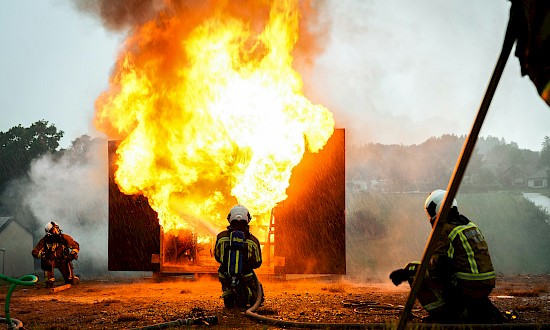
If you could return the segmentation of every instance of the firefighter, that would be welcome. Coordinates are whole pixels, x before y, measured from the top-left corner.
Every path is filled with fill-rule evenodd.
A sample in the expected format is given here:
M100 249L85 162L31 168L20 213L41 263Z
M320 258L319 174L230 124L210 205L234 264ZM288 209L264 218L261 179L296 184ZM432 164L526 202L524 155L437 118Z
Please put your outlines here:
M41 267L44 272L45 288L53 288L55 280L54 269L57 268L61 273L66 284L78 284L79 278L74 275L74 271L72 261L78 259L79 245L69 234L63 234L59 226L56 222L52 221L45 225L45 235L32 250L33 257L41 260Z
M486 240L477 226L458 211L456 199L454 199L447 220L443 225L442 231L428 265L427 272L417 294L417 299L429 315L422 321L428 323L446 323L491 324L503 322L503 317L498 308L494 306L488 297L495 286L495 274ZM433 227L436 218L446 194L445 190L438 189L429 194L424 206ZM410 263L403 269L394 270L389 277L396 286L407 280L411 286L419 263Z
M218 272L219 280L222 287L222 296L225 307L229 308L238 307L242 308L251 305L255 303L259 294L258 289L259 283L254 270L262 265L261 249L259 241L249 230L249 223L252 218L247 208L242 205L238 204L232 207L227 217L229 224L227 229L218 234L215 245L214 254L216 260L220 265Z

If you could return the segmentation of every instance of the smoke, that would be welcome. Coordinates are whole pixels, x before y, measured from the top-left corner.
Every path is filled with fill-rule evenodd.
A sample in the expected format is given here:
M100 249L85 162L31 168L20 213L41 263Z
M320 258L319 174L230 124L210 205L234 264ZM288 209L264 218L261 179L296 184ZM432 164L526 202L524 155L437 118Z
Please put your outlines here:
M468 133L500 49L506 22L498 25L497 17L507 17L508 4L468 1L347 1L318 1L319 22L329 27L324 51L307 70L300 68L308 96L315 102L325 105L333 112L337 127L346 128L347 155L346 160L347 172L357 166L351 157L353 147L370 143L418 145L431 137L452 133L460 135ZM387 275L394 269L405 266L407 262L420 259L430 230L422 210L423 196L407 203L398 200L370 197L378 200L366 206L364 199L352 197L348 193L346 210L348 275L358 279L388 280ZM420 169L409 168L411 173L426 171L425 164L419 163ZM388 219L386 223L379 223L380 219Z
M367 194L351 194L347 195L346 225L347 275L352 279L359 282L370 281L388 281L388 276L391 271L405 266L409 261L420 261L431 228L421 206L422 201L425 197L424 193L414 194L397 194L369 193Z
M499 12L505 18L508 7L506 3L499 4L470 1L416 1L412 2L392 1L335 1L325 0L318 6L321 24L331 23L324 53L316 59L314 67L303 75L310 96L328 107L334 114L337 126L346 128L351 143L415 144L422 143L430 137L453 133L460 135L468 132L498 55L505 28L505 19L502 26L494 23Z
M63 153L59 159L55 159L50 155L44 156L32 163L29 173L29 179L19 183L17 189L23 193L21 202L31 213L35 221L26 224L32 229L36 242L44 235L44 227L47 222L52 221L58 223L63 233L71 235L80 245L79 260L74 262L76 274L97 275L104 274L107 270L108 202L107 144L105 140L95 139L90 142L87 148L76 148L75 143L72 148Z
M76 8L84 12L97 16L102 22L105 27L111 30L118 31L140 25L155 18L159 12L167 8L166 3L161 0L129 0L121 1L99 0L74 0Z
M430 137L450 133L463 134L468 132L499 51L505 25L499 23L495 13L507 13L507 2L453 1L442 2L421 0L412 2L392 1L321 0L303 4L304 14L295 55L295 66L303 76L306 95L315 102L327 106L333 113L338 127L345 128L348 146L373 142L386 144L421 143ZM75 264L83 269L87 260L92 260L90 269L107 267L107 171L105 158L107 154L105 145L95 151L98 163L76 165L67 158L56 160L46 157L36 162L31 171L31 181L19 186L25 193L25 202L39 221L35 225L37 235L43 233L42 225L54 219L82 245L81 259ZM355 241L350 240L349 270L353 273L378 278L386 278L389 271L421 255L429 230L419 201L394 216L395 222L384 224L374 223L375 214L360 215L363 205L356 201L348 201L348 231L353 223L370 221L370 228ZM79 11L98 17L107 29L120 32L132 29L154 19L163 13L170 14L176 12L185 15L194 9L206 6L210 1L146 1L73 0ZM384 207L379 203L367 207L373 213ZM348 168L355 165L347 162ZM373 256L372 261L364 256Z
M352 1L316 1L301 3L302 16L299 39L293 54L295 59L294 65L304 78L306 94L316 102L326 105L335 115L338 126L346 128L348 141L360 143L384 139L384 132L395 132L395 122L407 127L406 134L417 136L426 131L429 124L410 125L412 119L402 107L398 91L388 104L382 104L380 99L387 99L387 91L401 90L405 87L411 89L410 83L423 70L410 64L415 60L387 51L398 45L401 37L378 11L384 10L378 5ZM198 6L207 6L208 1L201 2L183 1L178 3L167 1L142 1L134 0L126 2L99 0L92 1L80 0L75 2L80 10L98 17L108 29L119 31L135 28L156 18L162 11L171 14L187 10L191 11ZM372 277L381 277L394 265L386 265L396 255L402 255L407 248L392 241L400 236L400 229L390 229L396 233L384 233L385 241L380 232L374 235L370 245L356 244L357 249L349 249L363 256L368 255L377 256L376 260L366 261L351 255L351 271L359 273L368 269ZM377 243L390 248L383 249L377 254L372 253ZM414 104L423 96L419 95L417 99L407 98L407 104ZM398 7L394 4L390 10L399 13ZM387 109L402 108L397 114ZM351 204L348 214L352 214L353 208L359 206ZM369 253L358 253L363 248L370 249ZM406 31L404 38L411 37L412 31ZM412 39L404 47L409 47L416 40ZM400 17L407 17L407 13L400 13ZM384 47L387 42L393 47ZM397 77L392 72L401 72ZM386 260L386 264L381 264L381 260ZM398 82L404 80L403 85Z

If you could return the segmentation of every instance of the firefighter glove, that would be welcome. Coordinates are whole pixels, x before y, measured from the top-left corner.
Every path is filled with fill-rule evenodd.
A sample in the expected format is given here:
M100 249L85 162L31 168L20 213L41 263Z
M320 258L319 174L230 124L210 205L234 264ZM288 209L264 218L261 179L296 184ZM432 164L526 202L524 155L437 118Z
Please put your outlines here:
M78 258L78 252L74 250L70 252L69 259L72 260L77 260Z
M398 286L398 285L407 280L408 280L409 276L409 272L407 270L403 269L396 269L398 270L394 270L389 276L394 285Z

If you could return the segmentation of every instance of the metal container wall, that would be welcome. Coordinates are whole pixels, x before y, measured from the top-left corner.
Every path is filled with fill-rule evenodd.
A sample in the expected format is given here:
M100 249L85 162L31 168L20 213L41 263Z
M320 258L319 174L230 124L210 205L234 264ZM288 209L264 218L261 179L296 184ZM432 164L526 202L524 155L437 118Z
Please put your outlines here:
M257 273L278 274L346 274L345 243L345 129L336 129L325 147L318 153L306 153L302 161L293 171L287 191L288 198L273 210L273 220L266 238L258 237L262 244L264 262ZM119 141L110 141L108 150L109 154L109 211L108 270L113 271L151 271L159 273L215 273L218 266L213 257L213 244L198 244L192 233L164 233L158 222L157 214L149 205L146 198L142 196L129 196L121 193L114 180L114 174L116 170L116 149Z

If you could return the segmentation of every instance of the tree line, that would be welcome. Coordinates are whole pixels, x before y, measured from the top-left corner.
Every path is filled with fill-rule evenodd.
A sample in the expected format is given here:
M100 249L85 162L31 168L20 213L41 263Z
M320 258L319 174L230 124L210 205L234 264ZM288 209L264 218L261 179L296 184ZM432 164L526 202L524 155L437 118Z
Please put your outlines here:
M60 141L65 133L54 125L45 120L40 120L27 127L20 125L13 127L5 132L0 132L0 196L12 181L25 180L34 161L48 154L54 160L58 160L62 157L70 157L75 163L88 161L87 157L87 152L93 143L98 143L100 139L93 139L89 136L83 135L73 141L68 149L60 148ZM3 197L0 201L0 211L6 202Z
M466 137L448 134L437 137L433 137L418 145L386 145L375 143L347 147L347 180L360 180L383 186L393 191L424 191L434 187L446 187L450 179ZM85 162L87 151L97 140L84 135L73 141L69 149L61 149L59 142L65 133L46 120L40 120L27 127L19 125L0 133L0 193L7 187L10 181L25 178L34 160L48 154L54 159L69 155L77 162ZM546 136L542 142L540 152L519 148L515 142L507 142L503 139L489 136L479 138L465 174L461 187L470 188L506 188L512 183L504 181L509 177L502 175L513 169L519 175L527 176L539 170L550 167L550 137Z
M385 145L376 143L347 147L347 180L367 182L368 189L375 190L400 191L429 191L434 187L447 187L467 136L446 134L439 137L433 137L418 145ZM520 149L516 142L506 142L503 138L489 137L479 137L469 163L461 185L461 190L470 190L505 189L521 186L517 180L521 178L525 178L538 171L550 167L550 137L546 136L541 144L542 148L540 152L527 149Z

